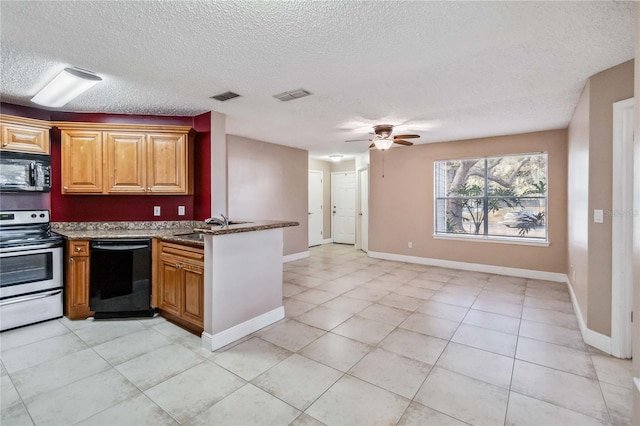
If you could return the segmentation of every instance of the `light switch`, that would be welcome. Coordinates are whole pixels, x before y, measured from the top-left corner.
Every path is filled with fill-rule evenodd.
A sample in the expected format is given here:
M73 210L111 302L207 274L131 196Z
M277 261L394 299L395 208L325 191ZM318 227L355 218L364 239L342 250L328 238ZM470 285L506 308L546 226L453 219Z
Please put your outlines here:
M594 223L602 223L604 222L604 218L603 211L602 209L594 209Z

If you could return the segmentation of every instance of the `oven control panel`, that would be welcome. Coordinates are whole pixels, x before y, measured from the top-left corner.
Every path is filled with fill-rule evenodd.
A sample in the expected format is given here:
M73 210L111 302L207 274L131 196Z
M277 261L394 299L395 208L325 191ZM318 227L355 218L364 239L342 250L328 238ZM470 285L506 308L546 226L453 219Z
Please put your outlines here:
M50 218L49 210L18 210L16 211L0 211L0 227L10 225L37 224L44 223L48 223Z

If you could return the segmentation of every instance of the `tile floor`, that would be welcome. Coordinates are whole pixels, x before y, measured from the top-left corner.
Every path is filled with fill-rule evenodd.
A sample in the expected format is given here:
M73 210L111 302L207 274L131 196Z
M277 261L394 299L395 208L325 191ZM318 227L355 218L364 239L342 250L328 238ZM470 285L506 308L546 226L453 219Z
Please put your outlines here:
M370 259L350 246L328 245L311 249L311 257L284 265L284 302L287 318L217 352L206 352L199 347L199 339L161 318L107 322L55 320L0 334L1 362L1 425L232 425L371 425L375 424L422 425L553 425L630 424L631 386L630 362L614 359L584 345L564 284Z

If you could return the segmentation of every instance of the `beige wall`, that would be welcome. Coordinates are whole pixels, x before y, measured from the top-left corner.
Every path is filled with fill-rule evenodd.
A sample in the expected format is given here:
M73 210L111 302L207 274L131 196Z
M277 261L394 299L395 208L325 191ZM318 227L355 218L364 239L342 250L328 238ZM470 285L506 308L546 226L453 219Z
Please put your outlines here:
M332 163L330 162L314 159L309 159L309 170L323 171L323 239L331 239L331 210L330 206L331 200L331 181Z
M334 172L344 172L355 171L355 160L342 160L344 161L336 162L332 162L331 165L331 171Z
M613 116L612 103L633 97L633 61L629 61L590 77L590 109L589 134L590 138L589 151L589 213L596 209L612 210L612 198ZM588 328L610 337L611 328L612 226L611 217L606 216L603 225L589 221L589 253L588 257L589 273L589 299L586 324Z
M382 152L372 149L370 164L370 224L369 247L371 251L438 259L561 273L566 272L566 173L567 155L566 130L554 130L542 132L421 145L405 148L392 149L384 153L384 179L382 175ZM433 161L438 160L521 153L539 152L548 152L549 169L548 220L550 247L544 247L481 242L442 240L433 238L434 226L434 202ZM407 247L409 240L414 244L412 250Z
M634 65L632 60L593 75L588 81L569 125L568 199L571 204L569 211L568 257L569 261L568 275L580 306L587 328L607 336L611 335L612 218L605 215L603 224L593 223L593 209L612 210L613 103L633 96L634 74ZM575 280L573 276L572 266L575 270Z
M589 175L589 109L590 87L589 80L586 85L579 99L568 128L568 165L567 170L568 178L567 182L568 192L567 206L568 212L568 258L567 273L582 313L587 313L588 283L588 241L589 217L589 179L584 178Z
M299 221L300 226L284 228L284 255L308 251L308 151L274 144L227 134L228 188L229 217L241 219L287 220Z

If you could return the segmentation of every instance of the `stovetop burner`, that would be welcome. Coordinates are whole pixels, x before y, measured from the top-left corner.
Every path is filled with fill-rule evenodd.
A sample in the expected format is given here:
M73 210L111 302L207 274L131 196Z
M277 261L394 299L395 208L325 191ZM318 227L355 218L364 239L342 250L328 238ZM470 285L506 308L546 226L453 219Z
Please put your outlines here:
M60 235L50 231L49 214L49 210L20 210L16 211L0 211L0 249L17 247L39 245L43 244L62 243L62 238Z

